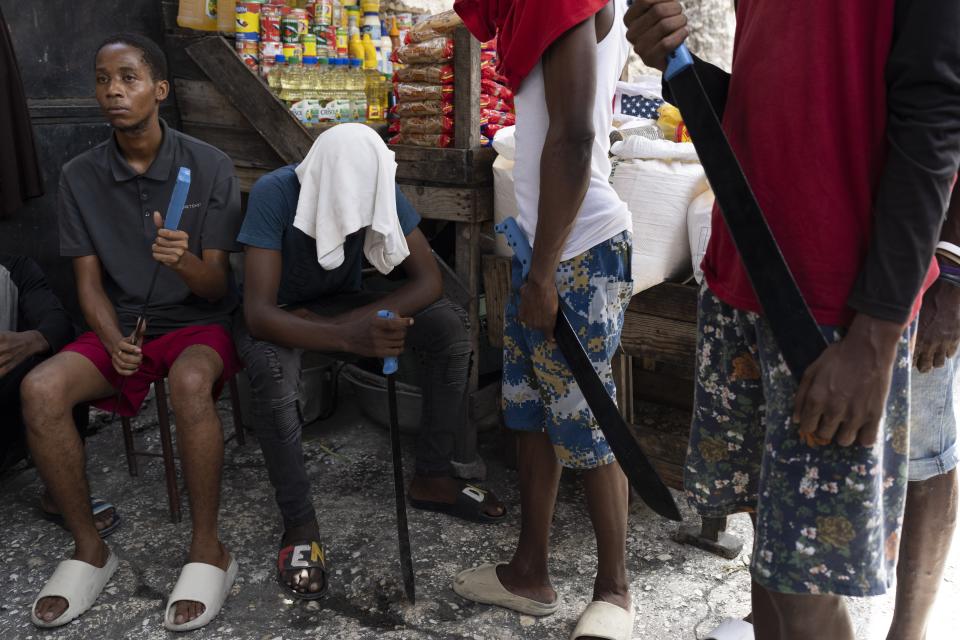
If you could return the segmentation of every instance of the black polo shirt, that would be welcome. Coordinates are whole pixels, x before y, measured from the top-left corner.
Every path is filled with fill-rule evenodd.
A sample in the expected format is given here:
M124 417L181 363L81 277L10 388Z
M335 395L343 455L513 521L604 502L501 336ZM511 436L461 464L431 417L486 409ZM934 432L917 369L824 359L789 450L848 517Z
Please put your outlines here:
M242 248L235 242L242 220L238 182L230 158L218 149L175 130L161 122L164 137L157 156L145 174L138 175L125 160L113 136L67 163L61 172L58 209L61 255L67 257L97 255L102 265L104 290L115 306L123 334L131 332L143 304L156 262L152 257L151 246L157 234L152 215L157 210L164 216L181 166L190 168L192 179L180 227L189 235L189 250L200 257L204 248L236 252ZM231 280L228 296L215 302L209 302L192 294L187 285L173 270L162 266L147 312L148 335L157 335L188 326L211 324L227 325L240 299Z

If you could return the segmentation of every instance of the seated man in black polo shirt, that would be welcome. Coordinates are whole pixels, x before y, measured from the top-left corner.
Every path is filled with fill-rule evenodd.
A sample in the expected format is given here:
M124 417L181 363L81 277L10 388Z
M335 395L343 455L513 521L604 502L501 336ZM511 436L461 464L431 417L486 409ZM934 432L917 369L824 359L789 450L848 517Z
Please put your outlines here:
M288 594L299 599L317 599L327 589L326 568L319 527L301 445L302 420L298 402L300 359L303 350L342 352L380 358L399 355L407 346L420 355L423 407L415 473L409 489L411 505L481 522L502 522L506 510L493 494L453 477L452 459L456 432L472 428L466 417L466 395L471 353L464 311L442 296L441 273L426 238L418 228L419 216L396 188L394 156L372 130L362 125L342 124L320 135L302 165L282 167L260 179L252 189L239 241L246 246L243 307L246 326L237 326L236 343L251 381L254 424L285 526L277 561L279 582ZM362 264L364 255L383 273L399 265L407 278L400 288L386 295L362 290ZM379 309L393 310L397 318L377 318ZM373 211L372 222L358 222L364 211Z
M101 540L91 515L82 449L70 412L76 404L89 401L101 409L134 416L153 382L166 376L176 420L180 457L190 500L193 532L188 561L169 599L163 622L168 629L184 630L204 625L218 613L237 571L236 561L218 540L218 512L223 440L214 400L225 379L240 367L229 332L230 317L239 300L230 279L228 260L241 222L238 187L230 159L217 149L170 129L159 118L159 106L169 91L164 54L154 42L132 33L110 37L96 53L96 99L114 131L109 139L66 164L61 174L59 208L61 254L72 257L81 309L91 330L32 371L21 386L30 452L75 541L74 559L62 562L33 604L32 620L38 627L62 626L91 607L117 566L117 557ZM162 229L161 212L169 201L181 166L191 169L192 179L179 231ZM144 319L139 317L156 264L162 265Z

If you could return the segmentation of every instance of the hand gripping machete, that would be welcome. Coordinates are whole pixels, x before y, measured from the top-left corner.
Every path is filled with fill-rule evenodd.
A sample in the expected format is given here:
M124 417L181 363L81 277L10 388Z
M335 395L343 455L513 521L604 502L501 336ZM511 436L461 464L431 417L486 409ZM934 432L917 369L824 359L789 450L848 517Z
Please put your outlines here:
M398 369L398 359L394 357L386 357L383 364L383 373L387 379L390 425L390 434L394 475L398 537L401 571L406 596L412 605L415 601L415 588L411 549L407 518L402 461L395 376ZM393 318L395 314L386 310L379 310L377 316L385 318Z
M696 72L693 58L686 46L682 45L668 57L668 65L664 75L669 85L714 193L723 218L740 256L757 297L786 363L797 383L801 380L805 371L826 349L827 344L788 267Z
M180 167L175 185L168 206L164 222L164 228L171 230L177 230L181 219L191 183L191 170L186 167ZM146 312L150 303L157 281L161 264L157 262L154 267L148 289L134 328L134 336L138 333L143 323L146 319ZM119 386L114 407L109 420L108 425L113 423L128 377L124 377Z
M565 358L586 401L611 449L630 483L644 502L663 517L677 521L682 519L672 495L660 478L635 439L615 403L607 391L565 314L564 304L561 299L556 319L555 336L559 349ZM532 264L532 251L528 242L514 219L509 217L495 227L497 232L504 235L522 266L525 279Z

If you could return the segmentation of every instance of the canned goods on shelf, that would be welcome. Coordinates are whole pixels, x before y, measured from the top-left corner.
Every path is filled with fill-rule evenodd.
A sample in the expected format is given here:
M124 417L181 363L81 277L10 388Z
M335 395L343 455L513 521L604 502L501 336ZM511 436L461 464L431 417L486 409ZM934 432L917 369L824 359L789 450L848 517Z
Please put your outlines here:
M236 6L236 34L253 33L259 33L260 28L259 24L261 4L253 2L238 2Z

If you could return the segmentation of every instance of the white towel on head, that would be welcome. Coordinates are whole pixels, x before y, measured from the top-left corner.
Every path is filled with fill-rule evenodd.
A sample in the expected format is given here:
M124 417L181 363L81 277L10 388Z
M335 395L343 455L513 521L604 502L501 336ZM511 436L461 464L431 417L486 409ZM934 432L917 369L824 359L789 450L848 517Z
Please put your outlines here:
M342 265L344 258L343 246L347 236L364 228L369 228L365 235L363 251L369 262L381 273L387 274L410 254L397 213L395 186L396 163L394 154L373 130L363 124L343 124L332 128L318 137L306 157L296 170L301 185L294 226L315 240L319 264L325 269L332 270Z

